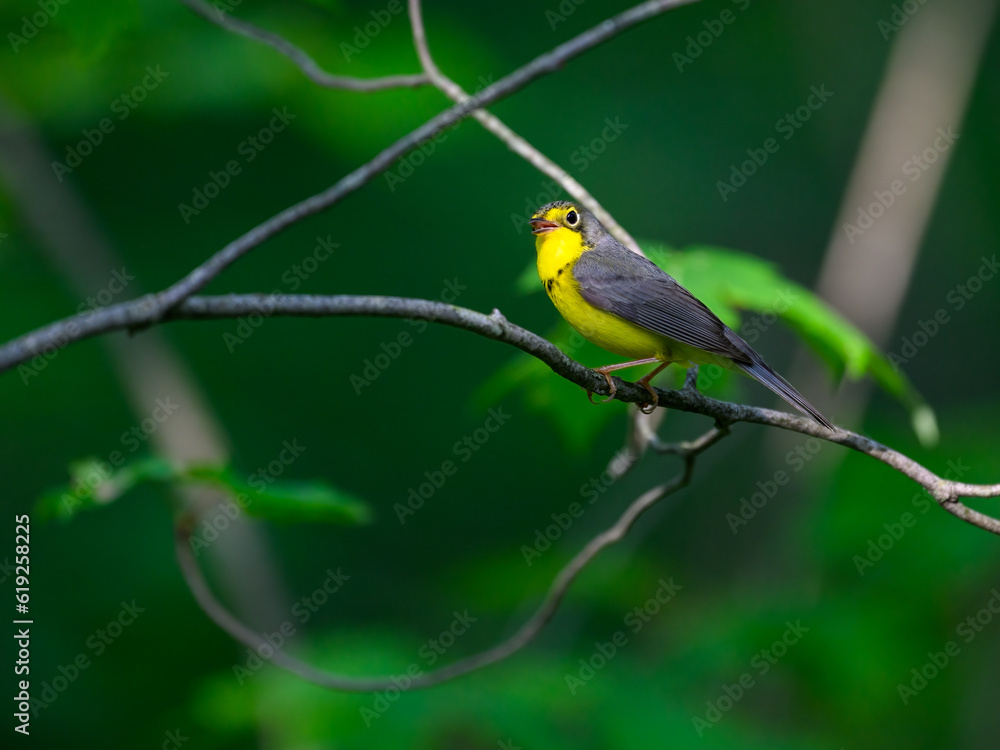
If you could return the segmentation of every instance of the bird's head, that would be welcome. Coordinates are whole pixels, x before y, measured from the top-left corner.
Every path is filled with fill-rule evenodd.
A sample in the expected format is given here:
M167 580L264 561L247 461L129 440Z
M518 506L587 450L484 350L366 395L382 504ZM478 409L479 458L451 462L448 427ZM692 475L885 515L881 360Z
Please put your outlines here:
M529 221L532 227L532 233L540 238L553 233L560 234L567 232L575 233L581 236L584 244L589 247L594 245L604 231L603 227L592 213L572 202L566 201L555 201L542 206L537 210Z

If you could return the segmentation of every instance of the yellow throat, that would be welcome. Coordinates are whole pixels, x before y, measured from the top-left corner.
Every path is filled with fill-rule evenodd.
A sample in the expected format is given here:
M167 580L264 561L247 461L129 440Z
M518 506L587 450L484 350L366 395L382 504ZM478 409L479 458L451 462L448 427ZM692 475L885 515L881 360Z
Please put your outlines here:
M536 238L537 266L539 277L545 285L550 280L556 279L569 270L586 248L579 233L570 230L566 228L560 228Z

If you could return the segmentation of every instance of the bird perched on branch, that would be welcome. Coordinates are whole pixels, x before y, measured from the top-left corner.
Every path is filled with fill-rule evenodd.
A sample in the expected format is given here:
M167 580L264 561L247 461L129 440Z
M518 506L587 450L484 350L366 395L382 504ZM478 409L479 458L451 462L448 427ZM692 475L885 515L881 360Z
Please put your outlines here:
M593 214L569 201L554 201L539 208L530 221L536 240L538 274L548 295L563 317L590 342L632 361L595 368L608 381L610 402L617 391L610 372L642 364L657 364L654 370L637 382L649 391L652 401L643 410L653 411L659 399L649 380L674 361L686 366L694 364L717 364L757 380L824 427L833 429L833 425L780 375L767 364L761 356L684 287L648 259L618 243Z

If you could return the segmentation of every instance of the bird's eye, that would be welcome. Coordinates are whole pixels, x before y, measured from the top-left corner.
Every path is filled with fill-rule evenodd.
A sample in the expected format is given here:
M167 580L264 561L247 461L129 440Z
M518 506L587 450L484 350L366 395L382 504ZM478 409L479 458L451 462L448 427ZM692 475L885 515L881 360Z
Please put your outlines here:
M578 212L574 210L570 210L566 215L566 219L567 225L571 227L575 227L579 222L580 218Z

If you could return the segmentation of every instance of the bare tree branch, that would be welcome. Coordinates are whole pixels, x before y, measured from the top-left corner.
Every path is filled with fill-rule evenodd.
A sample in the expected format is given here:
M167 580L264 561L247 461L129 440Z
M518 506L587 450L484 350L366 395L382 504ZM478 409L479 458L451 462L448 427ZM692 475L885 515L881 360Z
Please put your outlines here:
M638 243L590 193L586 188L557 164L543 154L494 115L482 109L472 111L472 116L516 154L557 183L570 195L598 217L602 224L620 241L635 252L644 255ZM433 84L456 103L464 102L469 98L466 92L440 70L432 58L427 41L422 16L420 0L408 0L415 47L425 74Z
M426 38L419 0L409 0L409 10L415 45L424 72L420 74L383 77L378 79L363 79L334 75L325 71L306 53L279 35L259 28L249 23L226 15L211 8L198 0L180 0L199 15L225 29L270 46L293 61L310 80L324 87L366 92L396 87L415 87L431 83L458 104L470 98L461 87L441 72L431 56ZM567 172L512 130L496 116L482 109L477 109L470 114L512 150L558 184L571 196L596 215L614 236L635 252L643 254L639 245L631 235L590 193L587 189Z
M638 251L638 245L582 185L483 107L513 92L573 57L648 17L691 0L652 0L627 11L529 63L473 98L439 70L429 51L419 0L408 0L414 42L424 73L367 80L327 74L306 53L279 36L212 10L197 0L181 0L201 16L230 31L271 46L294 62L310 80L324 87L363 91L432 83L456 103L324 191L288 208L236 239L171 287L140 299L58 321L0 347L0 373L49 349L113 330L134 330L168 320L226 318L256 313L299 316L367 316L423 319L457 327L516 347L540 359L556 373L598 394L607 392L603 378L562 354L551 343L509 322L496 310L490 315L425 300L368 296L233 295L222 297L192 297L233 262L286 227L333 204L371 180L405 152L470 114L517 154L564 187L567 192L595 213L620 240ZM529 644L551 621L576 577L603 549L621 540L644 512L664 497L690 484L695 458L728 434L731 425L741 421L776 426L840 444L876 458L923 485L946 510L972 524L1000 535L1000 522L959 503L959 497L994 497L1000 495L1000 485L985 486L946 481L906 456L862 436L843 430L829 431L804 418L775 411L717 401L702 396L695 387L696 370L692 370L682 391L658 391L661 405L707 415L714 419L716 426L694 441L661 445L652 430L642 432L636 444L681 457L685 465L680 475L670 482L656 486L635 499L613 525L589 541L558 573L536 611L512 636L486 650L427 674L408 678L410 690L437 685L508 658ZM186 509L174 530L177 560L196 600L213 621L240 642L261 654L267 641L224 608L211 591L189 545L194 516ZM308 681L336 690L368 692L399 685L392 676L355 677L322 671L281 650L272 648L269 660ZM641 403L647 399L644 389L622 382L616 396L621 401Z
M510 94L624 30L666 10L695 0L650 0L612 18L539 57L471 98L437 68L429 52L418 0L409 0L415 44L424 74L367 80L328 75L305 53L282 38L235 19L212 16L201 3L183 0L191 9L225 28L269 45L285 55L320 85L363 91L402 85L416 86L431 82L457 103L403 137L326 190L292 206L234 240L173 285L156 294L60 320L0 346L0 373L40 354L92 336L118 330L133 331L168 320L230 318L254 313L308 317L351 316L418 318L459 328L517 347L542 361L558 374L588 390L605 395L609 389L603 377L569 358L546 340L507 321L497 309L490 315L427 300L375 296L241 295L192 297L238 258L292 224L334 204L389 167L400 156L471 114L518 154L557 181L595 213L628 244L636 244L580 184L483 108ZM1000 485L975 485L945 480L908 457L866 437L842 429L828 430L808 419L777 411L713 400L697 392L691 372L682 391L658 390L660 405L712 417L716 426L696 440L665 446L646 433L641 439L656 451L682 456L685 470L673 481L654 487L635 499L615 524L590 541L556 576L540 606L514 635L490 649L411 680L411 689L435 685L507 658L531 642L552 618L576 576L602 549L622 539L643 512L689 483L695 457L728 434L731 424L746 422L782 428L839 444L877 459L920 484L949 512L978 527L1000 535L1000 521L962 505L960 497L1000 497ZM230 614L211 593L189 546L192 518L186 511L176 527L176 549L180 566L199 604L220 627L251 648L262 649L264 639ZM316 684L340 690L373 691L397 685L391 677L351 677L323 672L279 650L270 659L275 663ZM649 395L642 387L620 381L616 398L627 403L645 403Z
M430 84L429 78L424 74L398 75L369 79L336 75L326 72L305 52L279 35L262 29L250 23L228 15L224 12L198 0L179 0L201 17L231 32L270 46L296 64L311 81L322 87L360 92L369 92L394 88L414 88Z
M231 295L218 297L201 297L190 299L173 314L178 318L236 317L254 312L299 316L363 316L423 319L456 327L514 346L541 360L556 373L590 391L606 395L608 390L602 376L569 358L548 341L507 321L497 309L489 316L470 310L434 301L378 296ZM965 521L996 534L1000 534L1000 521L971 509L959 502L962 497L988 498L1000 496L1000 484L978 485L945 480L903 454L857 433L841 429L830 431L806 417L764 408L718 401L704 396L692 386L679 391L657 389L660 406L701 414L712 418L722 427L742 422L778 427L832 442L868 455L899 471L925 488L942 507ZM636 384L619 381L617 399L629 403L648 402L648 392Z
M106 308L98 314L75 316L25 334L0 347L0 372L35 357L60 348L66 343L124 327L134 331L159 321L172 308L203 288L226 268L252 249L299 220L325 209L359 188L390 166L395 159L467 116L474 110L507 96L536 79L559 68L572 58L615 36L625 30L667 10L697 0L648 0L611 18L542 55L475 95L442 112L393 144L326 190L289 207L232 241L173 285L157 293L148 294L130 303Z
M690 481L696 456L726 435L729 430L713 428L707 434L675 451L684 461L683 472L672 481L649 489L631 503L613 525L589 541L560 571L553 580L543 600L534 613L512 636L490 648L429 673L411 677L408 689L422 689L446 682L507 658L527 646L551 620L576 577L603 549L621 540L642 514L663 498L685 487ZM213 621L240 642L259 652L267 644L262 635L253 631L228 612L213 595L201 572L190 546L190 522L178 523L175 535L175 549L182 572L197 601ZM324 672L280 650L272 648L271 661L300 677L321 686L342 691L369 692L399 686L393 676L375 677L356 677Z
M697 0L648 0L609 19L545 53L473 96L440 113L382 151L371 160L347 175L329 188L285 209L228 244L176 283L162 291L145 298L150 323L159 320L168 310L199 291L226 268L252 249L289 226L332 205L359 188L390 166L396 159L450 126L470 115L472 111L504 98L535 80L558 69L571 59L640 23L675 7L691 3Z
M252 295L194 296L166 314L165 320L231 318L254 314L306 317L353 316L400 318L417 318L458 328L517 347L547 364L554 372L592 392L607 395L607 384L602 376L566 356L547 340L507 321L497 309L489 315L435 301L399 297L344 295ZM835 443L870 456L890 466L924 487L944 509L971 524L1000 535L1000 521L962 505L958 498L984 498L1000 496L1000 485L975 485L943 479L909 457L864 436L841 428L831 431L805 417L769 409L714 400L699 393L694 387L687 387L679 391L658 389L659 405L708 416L723 428L741 421L781 428ZM115 330L127 330L151 323L142 298L56 322L0 348L0 373L32 357L33 346L43 349ZM645 403L649 396L643 387L618 380L616 399L627 403Z

